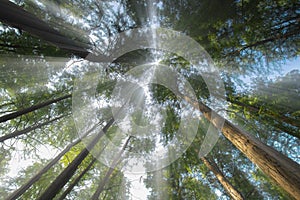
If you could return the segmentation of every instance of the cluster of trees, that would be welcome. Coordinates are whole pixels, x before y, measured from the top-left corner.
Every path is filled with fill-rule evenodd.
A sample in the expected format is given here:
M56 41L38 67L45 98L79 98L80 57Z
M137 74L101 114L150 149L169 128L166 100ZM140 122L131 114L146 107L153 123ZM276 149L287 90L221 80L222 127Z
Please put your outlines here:
M159 54L162 63L167 64L183 74L195 89L197 99L182 95L178 98L168 89L154 84L150 91L154 102L162 107L168 107L167 120L162 130L161 143L166 144L179 135L180 102L184 101L201 114L200 123L195 139L180 158L161 170L147 173L144 183L150 192L148 199L217 199L221 197L236 199L300 199L300 167L299 163L300 129L299 81L300 71L294 70L281 77L271 80L257 78L253 88L245 90L238 82L238 75L262 74L266 76L276 68L284 60L297 57L299 53L300 21L299 2L291 0L270 1L266 0L256 1L196 1L192 0L170 1L123 1L107 2L74 0L45 2L20 1L16 4L5 0L0 0L0 47L1 57L0 96L1 100L0 111L0 146L1 150L0 169L1 180L0 195L7 199L130 199L130 181L126 180L122 169L131 155L125 152L135 151L145 156L155 148L155 144L143 137L125 137L119 140L120 147L112 159L111 168L97 161L107 146L103 137L115 137L117 125L112 117L112 111L105 107L98 115L98 122L78 136L72 117L72 96L74 81L88 71L92 64L86 64L87 55L95 52L105 58L105 52L114 48L114 42L101 39L137 27L148 26L151 15L147 15L150 6L158 10L158 20L161 26L184 32L201 44L212 57L221 71L227 94L209 93L200 74L194 73L193 66L181 57L165 52ZM150 62L156 57L157 52L150 49L143 49L128 53L117 59L107 68L101 71L103 77L98 84L95 97L109 101L116 82L127 71L145 61ZM210 123L218 128L218 121L224 121L224 125L220 131L221 136L217 144L209 154L199 158L198 152ZM13 176L7 176L17 154L22 159L30 159L34 161ZM42 146L58 153L51 157L43 155ZM215 98L220 102L220 108L215 107ZM145 168L151 168L151 163L146 163ZM139 114L134 120L140 120Z

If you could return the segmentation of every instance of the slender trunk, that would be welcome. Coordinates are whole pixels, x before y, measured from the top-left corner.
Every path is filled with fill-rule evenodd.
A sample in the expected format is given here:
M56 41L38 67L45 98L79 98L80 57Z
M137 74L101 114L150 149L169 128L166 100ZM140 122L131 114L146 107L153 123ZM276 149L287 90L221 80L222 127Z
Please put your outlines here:
M18 189L12 193L9 197L6 198L6 200L14 200L21 196L22 194L36 182L41 178L44 173L45 173L54 165L60 160L62 156L66 154L72 147L78 144L81 140L82 139L78 139L76 140L70 144L50 162L41 170L33 177ZM89 134L100 124L97 124L94 126L81 137L82 138L86 137Z
M244 199L241 193L237 190L234 187L226 178L224 175L219 169L217 165L213 160L209 160L205 157L202 157L201 159L204 163L214 174L224 188L231 197L232 199L237 200L242 200Z
M31 126L22 130L18 131L14 131L13 133L8 134L1 137L0 138L0 142L3 142L8 139L16 137L22 135L26 134L34 130L42 127L47 125L64 117L66 116L64 115L62 116L60 116L53 119L37 125L33 126Z
M19 6L7 0L0 0L0 21L10 26L21 29L46 41L51 43L61 49L66 50L84 59L89 53L87 50L88 46L87 44L76 42L63 35L43 21L38 18L34 15L26 11Z
M72 95L70 94L55 99L40 103L24 109L8 114L0 117L0 123L16 118L20 116L34 111L47 106L65 99L70 98L71 98ZM1 3L1 0L0 1Z
M80 174L68 187L64 192L58 199L59 200L64 200L65 198L73 189L79 182L84 175L88 172L96 161L96 158L93 158L91 162L89 164Z
M15 200L23 194L29 188L42 177L42 175L46 173L49 169L59 161L63 155L64 155L74 146L78 144L81 140L82 139L78 139L76 140L70 144L50 162L41 170L33 177L18 189L16 190L10 195L5 199L8 200Z
M125 143L122 148L118 155L117 154L113 161L111 167L110 167L102 181L100 182L97 189L93 195L91 199L92 200L98 200L101 193L104 189L105 184L106 185L109 180L109 178L115 169L116 166L118 165L121 160L122 159L120 159L122 155L125 150L125 149L128 145L131 138L131 136L130 136Z
M96 161L99 155L103 152L106 147L105 145L100 152L95 156L97 157L94 157L90 163L80 174L68 187L59 198L58 200L64 200L65 198L79 182L82 178L91 168Z
M80 152L75 158L58 176L51 184L43 193L37 200L53 199L59 192L70 179L72 177L79 166L88 155L89 153L89 149L91 149L96 145L99 140L106 132L113 123L115 119L111 119L106 125L103 129L103 131L97 134L93 140L89 143L87 147Z
M295 199L300 199L300 165L282 154L274 149L263 143L252 135L244 131L238 127L234 125L227 120L223 118L212 110L212 109L200 102L194 101L185 95L183 98L188 102L196 109L197 109L203 113L204 117L208 119L214 126L219 127L219 121L225 120L222 130L223 135L230 141L243 153L254 163L267 175L277 182L282 188L292 195ZM214 118L211 117L212 113L216 114Z

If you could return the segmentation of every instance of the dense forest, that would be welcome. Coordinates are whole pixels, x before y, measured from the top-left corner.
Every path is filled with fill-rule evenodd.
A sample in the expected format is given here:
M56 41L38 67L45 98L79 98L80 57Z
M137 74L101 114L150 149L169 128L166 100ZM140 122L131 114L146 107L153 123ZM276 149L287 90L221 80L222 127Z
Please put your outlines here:
M145 0L138 1L126 0L51 0L0 0L0 199L10 200L21 199L55 200L71 199L112 200L119 199L179 200L220 199L300 199L300 61L299 57L300 35L300 2L296 0Z

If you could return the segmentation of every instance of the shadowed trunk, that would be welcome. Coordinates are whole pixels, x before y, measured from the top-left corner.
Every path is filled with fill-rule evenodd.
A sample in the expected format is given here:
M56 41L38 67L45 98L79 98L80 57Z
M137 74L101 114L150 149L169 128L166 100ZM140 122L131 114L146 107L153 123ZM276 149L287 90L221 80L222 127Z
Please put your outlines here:
M86 173L91 169L93 165L96 161L99 155L103 152L106 147L105 145L100 152L95 156L89 164L80 174L68 187L59 198L58 200L64 200L65 198L79 182Z
M76 42L63 35L43 21L38 18L34 15L26 11L19 6L7 0L0 0L0 21L10 26L21 29L46 41L51 43L61 49L66 50L81 58L85 58L89 53L87 50L89 45L82 43Z
M225 122L222 128L222 132L224 136L254 163L268 176L274 180L285 190L292 195L295 199L300 199L300 165L269 146L263 143L255 137L229 122L226 118ZM196 109L203 113L204 117L210 121L214 126L219 127L219 122L224 120L224 118L217 114L210 108L201 102L195 101L186 96L182 97L188 102ZM215 115L214 119L211 117L213 112Z
M231 197L232 199L237 200L242 200L244 199L241 193L237 190L234 187L226 178L222 172L221 172L216 164L213 160L209 160L205 157L202 157L201 159L208 168L212 171L219 181L226 191Z
M46 173L49 169L59 161L63 155L64 155L74 146L81 142L81 139L85 137L93 131L99 124L97 124L94 126L88 131L80 138L76 140L70 144L60 153L53 159L41 170L34 176L28 181L18 189L16 190L10 195L5 199L8 200L14 200L21 196L23 193L42 177L42 175Z
M93 140L87 145L87 147L82 150L75 158L58 176L43 193L37 200L53 199L59 192L70 179L72 177L79 166L88 155L90 150L88 149L93 149L93 148L97 143L99 140L106 132L113 123L115 119L111 119L106 125L101 132L97 134Z
M128 145L131 138L131 135L126 141L118 155L115 157L110 168L109 169L106 174L102 181L100 182L97 189L93 195L91 199L92 200L98 200L101 193L103 192L104 188L104 187L107 183L108 182L111 175L115 169L115 167L119 164L121 160L120 159L122 155L125 150L125 149Z
M71 98L72 95L70 94L55 99L40 103L24 109L8 114L0 117L0 123L10 120L34 111L47 106L58 102L65 99L70 98Z
M52 160L41 170L34 176L28 181L18 189L16 190L10 195L5 199L8 200L14 200L21 196L23 193L42 177L42 175L46 173L49 169L59 161L63 155L64 155L74 146L78 144L78 143L82 140L78 139L76 140L70 144L60 153Z
M3 142L8 139L16 137L22 135L26 134L34 130L42 127L52 123L53 122L58 120L66 116L67 115L62 115L64 116L60 116L53 119L37 125L33 126L31 126L22 130L18 131L14 131L13 133L8 134L1 137L0 138L0 142Z
M96 158L93 158L91 162L89 164L80 174L68 187L58 199L59 200L64 200L65 198L73 189L79 182L82 178L91 168L96 161Z

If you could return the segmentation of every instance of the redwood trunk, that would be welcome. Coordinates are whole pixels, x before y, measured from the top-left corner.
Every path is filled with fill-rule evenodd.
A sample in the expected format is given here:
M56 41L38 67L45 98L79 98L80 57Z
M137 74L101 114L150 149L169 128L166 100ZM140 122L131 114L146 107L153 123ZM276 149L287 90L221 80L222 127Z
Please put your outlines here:
M81 140L81 139L85 137L93 131L99 124L100 123L98 123L85 133L81 138L76 140L70 144L60 153L50 162L41 170L33 177L27 182L18 189L11 194L6 200L14 200L21 196L22 194L36 182L41 178L44 173L45 173L54 165L60 160L62 156L66 154L72 147L78 144Z
M53 119L43 123L39 124L35 126L31 126L22 130L18 131L14 131L13 133L8 134L1 137L0 138L0 142L2 142L8 139L16 137L22 135L26 134L34 130L42 127L51 123L60 119L64 117L65 116L61 116L57 117Z
M100 195L103 191L105 186L109 180L109 178L115 169L113 168L116 167L121 160L120 159L122 154L125 150L125 149L129 143L131 136L130 136L125 143L122 148L122 149L119 153L114 159L112 163L112 165L107 172L105 176L101 182L99 184L97 189L93 195L91 199L92 200L98 200Z
M222 132L225 137L231 142L266 174L270 177L276 182L285 190L289 193L296 199L300 199L300 165L269 146L263 143L252 135L244 131L238 127L234 125L225 119L225 122L222 128ZM196 102L185 96L184 99L190 103L195 108L202 112L205 118L207 118L214 126L219 127L218 123L224 119L207 106L200 102ZM211 119L211 115L213 111L215 114L215 118Z
M63 35L43 21L38 18L34 15L26 11L19 6L7 0L0 0L0 21L10 26L21 29L46 41L51 43L61 49L66 50L84 59L89 53L87 50L88 46L87 44L79 43L74 41Z
M16 118L20 116L34 111L47 106L65 99L70 98L71 98L72 95L70 94L55 99L40 103L24 109L5 115L1 117L0 118L0 123ZM1 3L1 0L0 1Z
M99 140L106 132L113 123L115 119L111 119L106 125L101 133L97 134L95 138L89 143L87 147L80 152L75 158L59 175L43 193L37 200L53 199L59 192L70 179L72 177L79 166L88 155L89 153L89 149L91 149L96 145Z
M201 158L204 163L214 174L224 188L231 197L232 199L237 200L242 200L244 199L241 193L235 189L233 185L228 181L224 175L219 169L216 164L213 160L208 160L207 158L203 157Z
M82 178L91 168L96 161L96 158L93 158L89 165L83 170L80 174L69 186L59 198L58 200L64 200L65 198L73 189L79 182Z
M76 140L70 144L60 153L50 162L41 170L33 177L18 189L16 190L10 195L5 199L8 200L14 200L21 196L23 193L42 177L43 173L44 174L54 165L60 160L62 156L66 154L70 149L81 141L82 140L78 139Z

